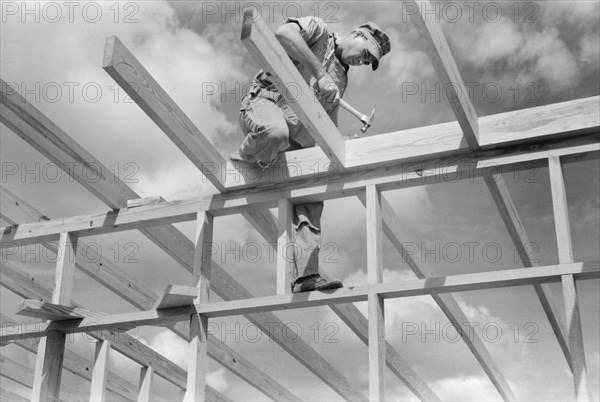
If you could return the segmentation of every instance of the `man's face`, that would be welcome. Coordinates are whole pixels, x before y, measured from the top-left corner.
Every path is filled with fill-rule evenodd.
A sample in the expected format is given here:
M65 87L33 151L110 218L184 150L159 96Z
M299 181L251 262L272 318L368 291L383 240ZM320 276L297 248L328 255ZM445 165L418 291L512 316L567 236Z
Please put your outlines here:
M345 64L353 66L362 65L370 65L375 59L370 53L367 48L367 38L362 33L354 32L345 38L339 45L341 48L341 61Z

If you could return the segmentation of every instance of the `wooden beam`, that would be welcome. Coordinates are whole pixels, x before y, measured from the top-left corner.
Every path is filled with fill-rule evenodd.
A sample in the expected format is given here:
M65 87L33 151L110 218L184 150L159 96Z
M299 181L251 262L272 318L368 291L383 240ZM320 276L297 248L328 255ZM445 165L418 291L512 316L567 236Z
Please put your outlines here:
M79 308L50 303L42 303L37 300L25 300L20 306L16 314L31 317L43 319L43 320L56 321L72 319L79 319L91 314L91 312L86 312L83 314L78 312Z
M30 400L26 398L13 392L6 389L5 389L4 386L0 387L0 400L7 401L19 402L22 401L28 401Z
M151 309L154 302L158 296L134 278L131 277L109 260L101 256L92 259L88 258L77 258L76 265L81 270L136 307L144 310ZM209 341L209 356L257 389L272 399L284 401L299 401L299 399L244 357L211 334ZM2 271L2 285L6 286L21 297L28 298L34 297L49 301L52 293L13 266L8 267L3 264ZM15 216L27 221L36 221L36 217L44 215L33 208L25 209L26 203L5 189L0 187L0 193L3 197L2 210L9 223L17 223ZM189 334L189 327L182 322L168 328L187 341ZM209 397L221 400L215 390L211 387ZM78 251L86 249L86 245L80 239ZM117 389L130 391L134 387L124 386ZM51 250L57 250L54 244L45 244ZM4 194L12 202L4 203ZM127 394L130 399L135 399L135 395ZM82 369L86 375L90 371ZM80 363L78 367L84 367Z
M32 400L58 400L60 392L62 369L66 338L64 333L57 331L50 331L39 341L32 393ZM55 272L54 288L52 294L52 303L66 305L70 304L72 294L77 242L77 236L68 232L60 233L58 248L59 252Z
M202 168L204 163L221 165L226 161L218 152L212 143L208 140L147 71L116 36L111 36L106 39L102 67L127 93L195 165ZM218 188L223 188L220 175L213 175L209 169L200 169L209 181Z
M0 108L0 116L3 122L36 149L63 168L75 158L88 166L96 166L101 167L100 183L92 183L84 177L75 175L75 180L112 208L124 208L128 199L139 198L137 194L90 154L34 107L20 96L16 97L11 88L0 100L13 103L22 109L19 113L12 112L7 108ZM353 400L366 400L356 385L352 383L312 348L302 341L290 342L284 330L286 325L272 313L254 315L247 318L314 374L345 398ZM189 271L193 272L193 243L173 225L164 226L140 229L140 231L176 261ZM221 297L225 299L252 297L251 293L246 290L217 264L213 262L213 283L217 284L213 290ZM290 392L265 376L261 375L262 371L252 372L243 372L243 366L228 361L223 364L245 379L253 378L259 386L268 386L275 399L298 400ZM260 230L269 221L265 216L255 219L256 215L252 215L253 221ZM271 243L275 232L260 231ZM245 359L239 359L243 362L249 367L249 362ZM23 114L27 115L26 119L21 118Z
M117 37L113 36L107 39L104 53L103 68L115 81L140 107L207 178L220 192L227 190L223 183L227 176L225 167L229 163L219 152L209 139L198 129L161 86ZM265 230L265 223L269 229L275 226L275 219L269 211L256 211L242 214L266 239L273 235Z
M600 97L597 96L502 113L479 118L480 136L479 141L483 150L487 150L559 139L571 138L600 131ZM368 169L449 156L458 156L470 152L468 145L462 142L463 134L461 127L455 122L450 122L354 139L346 142L346 171L362 171ZM320 148L310 148L280 154L273 168L263 171L249 167L237 170L232 166L227 165L225 169L227 190L231 190L298 181L336 182L339 169L332 164Z
M379 294L373 292L368 294L368 323L369 375L369 393L370 401L376 402L385 400L385 368L386 354L384 300ZM382 229L381 194L375 185L367 185L366 190L366 221L367 243L367 260L368 282L370 286L383 283L383 252Z
M96 343L94 364L92 372L92 378L90 392L90 401L104 401L106 398L106 386L107 382L110 350L110 341L103 340Z
M192 314L190 318L190 332L187 386L184 401L205 401L206 378L208 373L207 345L208 341L208 317L198 314ZM213 236L213 216L205 212L198 212L196 222L195 252L194 267L194 276L198 278L196 303L205 304L209 303L212 258L211 251Z
M293 216L294 205L287 199L283 198L279 201L278 208L278 238L276 250L277 256L277 285L276 283L277 294L283 294L290 293L291 289L291 283L293 264L293 255L289 255L294 237Z
M269 311L286 310L342 303L366 301L369 294L375 293L384 299L478 290L529 285L533 283L547 283L560 281L563 275L574 275L579 280L600 278L600 261L580 263L563 264L532 268L510 269L414 280L410 281L401 281L356 287L351 289L339 289L333 292L309 292L302 294L290 294L255 298L251 299L216 302L168 309L110 315L104 318L89 318L41 324L35 327L4 325L0 333L0 341L4 342L40 336L55 330L71 333L87 332L113 328L123 325L161 325L165 323L186 320L194 313L205 315L210 318Z
M166 201L163 197L159 196L154 196L150 197L147 197L139 198L128 200L127 201L126 207L128 208L132 208L145 205L150 205L155 204Z
M350 173L341 176L336 184L311 184L293 189L275 187L271 190L262 190L234 192L165 203L132 209L114 210L107 212L0 228L0 247L7 248L22 244L28 244L46 241L64 231L74 232L80 236L114 232L163 224L167 222L179 222L193 219L197 211L205 210L216 216L232 214L245 210L277 206L280 198L287 198L294 202L317 201L359 195L365 191L365 186L372 184L377 185L383 190L389 190L456 180L458 175L462 179L467 179L494 174L503 169L510 171L524 162L536 162L535 166L543 166L549 156L582 153L590 153L597 157L600 150L600 144L596 143L597 137L584 139L593 143L567 148L562 148L566 143L554 143L544 146L538 145L500 154L496 151L483 151L460 157L436 159L414 165L400 165L393 168L377 169L356 175Z
M575 279L572 275L564 274L561 279L565 309L569 348L571 355L571 369L573 374L575 394L577 401L589 401L587 373L581 319ZM570 229L566 191L560 157L550 157L548 161L556 232L558 252L560 263L570 263L574 262Z
M345 165L345 139L316 98L290 59L286 52L262 18L255 15L253 8L247 8L244 13L241 39L243 44L254 57L262 69L272 73L271 79L279 92L296 114L304 126L329 159L342 171ZM297 92L289 89L292 83Z
M514 204L502 175L495 174L484 180L490 192L517 252L525 267L540 266L537 262L532 261L529 257L526 247L530 242L524 227L522 224L515 205ZM550 287L545 284L534 284L534 289L556 337L560 347L567 360L568 364L571 365L571 357L568 345L567 336L565 332L565 327L554 301Z
M479 134L478 119L461 76L439 23L436 19L428 15L432 9L429 1L407 1L403 4L403 8L411 17L421 37L427 40L427 50L442 87L447 95L448 99L462 129L465 139L471 150L479 150Z
M137 402L147 402L152 400L151 392L154 373L153 365L141 367L140 373L140 377L138 391L138 395Z

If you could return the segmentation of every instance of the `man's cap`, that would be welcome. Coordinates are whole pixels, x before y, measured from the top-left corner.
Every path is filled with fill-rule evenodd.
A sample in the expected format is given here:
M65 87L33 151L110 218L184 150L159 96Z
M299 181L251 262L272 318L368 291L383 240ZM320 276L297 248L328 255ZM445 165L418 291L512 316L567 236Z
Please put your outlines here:
M355 31L362 32L368 41L367 48L371 54L376 59L372 64L372 69L373 71L377 70L381 57L390 52L391 48L390 40L388 36L379 26L372 22L366 22L358 27Z

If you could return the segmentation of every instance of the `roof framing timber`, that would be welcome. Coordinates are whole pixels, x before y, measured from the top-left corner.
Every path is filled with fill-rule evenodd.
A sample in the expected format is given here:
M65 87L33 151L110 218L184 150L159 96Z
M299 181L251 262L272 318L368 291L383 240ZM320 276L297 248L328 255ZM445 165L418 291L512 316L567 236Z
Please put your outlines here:
M399 281L366 285L349 289L339 289L333 292L310 292L303 294L290 294L220 302L205 303L189 306L139 312L107 315L104 319L99 317L43 323L35 326L17 325L4 326L0 333L0 341L4 342L42 336L49 331L61 331L67 333L75 333L104 330L124 326L161 325L166 323L187 320L191 314L200 314L210 317L220 317L244 314L258 311L263 312L321 306L331 304L366 301L369 295L376 294L384 299L428 295L436 293L447 293L529 285L542 282L546 283L560 281L563 275L573 275L577 280L594 279L600 278L600 262L594 261L529 268L510 269L405 281ZM42 307L48 303L32 300L28 303L38 304Z
M479 142L479 123L478 118L444 35L438 21L431 17L431 3L427 0L422 1L409 1L405 6L416 8L418 12L406 10L413 18L417 29L426 40L428 44L428 52L438 76L444 88L448 88L450 93L449 100L470 150L477 151L481 149ZM526 250L529 240L502 174L496 174L485 181L513 243L525 267L536 266L529 257ZM548 285L534 284L534 289L570 367L573 368L571 355L564 326ZM505 400L514 400L515 396L502 375L498 372L491 372L486 370L492 381Z
M105 50L104 68L127 93L135 100L140 100L140 106L159 127L171 127L168 131L170 136L184 137L174 143L183 150L186 155L191 152L196 156L190 160L203 172L208 171L215 182L214 174L218 173L221 181L227 179L226 170L220 169L224 165L218 162L223 158L212 147L204 149L204 153L196 152L185 147L188 133L176 126L181 120L188 121L184 114L174 102L167 96L161 96L166 93L123 44L116 38L108 38ZM388 364L394 373L418 396L424 400L434 400L438 399L428 386L415 373L392 346L388 344L387 348L389 355ZM276 244L277 239L275 235L276 231L274 221L271 213L265 210L243 211L243 215L269 243ZM344 322L352 323L366 319L355 306L349 305L333 309ZM362 339L365 335L361 325L351 325L352 330ZM218 184L214 184L222 193L228 189ZM201 132L194 127L195 137L202 136ZM227 163L231 168L240 170L240 166ZM183 117L172 120L172 114ZM188 122L187 127L193 127L192 123ZM169 112L165 116L165 107ZM209 156L206 160L205 155Z
M314 184L304 187L276 189L234 192L138 207L133 209L113 210L106 212L18 225L0 228L0 247L5 249L31 243L53 241L62 232L72 232L80 236L87 236L143 228L151 226L194 220L198 211L207 211L216 216L234 214L244 210L276 207L280 198L288 198L295 202L308 202L354 196L364 193L367 185L377 184L382 191L457 180L461 175L464 180L498 173L500 168L508 171L516 165L527 162L529 166L547 166L547 157L559 155L572 155L575 161L584 158L597 158L600 151L599 134L589 136L581 136L575 139L553 143L536 144L528 147L512 148L501 153L496 150L479 152L452 158L435 159L427 162L419 162L418 167L401 165L386 169L376 169L356 175L350 173L341 175L336 183L328 184Z
M486 116L479 118L481 149L487 150L543 141L553 141L585 133L594 133L600 131L600 97L597 96ZM449 122L354 139L346 142L346 171L361 171L378 167L392 166L403 163L455 155L467 154L471 151L462 141L463 133L457 122ZM330 161L318 147L281 153L273 168L263 171L247 166L239 169L229 163L213 167L226 177L225 184L228 190L242 189L297 181L333 181L342 169Z

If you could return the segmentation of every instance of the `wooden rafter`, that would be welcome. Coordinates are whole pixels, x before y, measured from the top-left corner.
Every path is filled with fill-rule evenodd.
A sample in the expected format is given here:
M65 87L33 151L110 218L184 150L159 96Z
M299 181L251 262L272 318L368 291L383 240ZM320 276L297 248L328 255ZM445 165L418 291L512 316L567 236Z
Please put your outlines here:
M103 68L124 90L190 160L220 192L227 190L224 184L226 177L224 168L227 162L212 143L193 123L152 76L118 38L114 36L107 38L103 63ZM266 238L272 236L272 232L264 232L263 226L274 227L277 221L269 211L254 211L250 213L241 214Z
M482 149L479 139L479 123L478 118L444 35L438 22L430 15L431 5L428 0L422 1L409 1L406 6L418 9L410 12L418 30L426 40L428 44L428 51L439 79L444 88L448 88L450 93L449 100L470 150L477 151ZM526 250L529 240L502 174L492 174L485 182L498 209L512 241L525 267L538 266L530 260ZM559 344L570 366L572 366L572 359L565 329L550 289L547 285L534 284L534 288ZM492 371L488 373L494 384L505 400L514 400L515 396L501 374ZM543 126L548 122L541 120Z
M587 369L584 348L581 318L577 293L575 276L566 274L561 278L566 320L566 331L571 360L571 369L573 374L575 394L577 401L588 401L590 396L588 389ZM555 225L558 253L560 263L570 263L574 261L573 251L570 231L569 216L567 202L567 197L560 157L554 156L548 160Z

